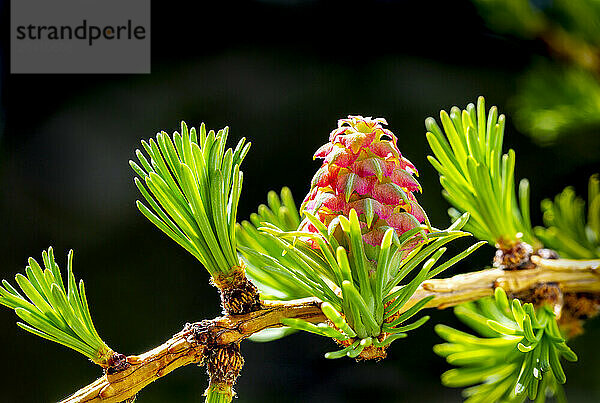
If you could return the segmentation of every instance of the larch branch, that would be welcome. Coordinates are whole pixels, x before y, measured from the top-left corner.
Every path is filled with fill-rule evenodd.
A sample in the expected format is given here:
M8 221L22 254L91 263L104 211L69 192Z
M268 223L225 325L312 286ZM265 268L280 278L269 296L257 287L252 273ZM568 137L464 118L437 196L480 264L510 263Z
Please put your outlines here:
M178 368L190 364L202 365L205 349L236 343L264 329L280 327L282 318L299 318L315 323L327 321L320 308L320 300L313 298L290 301L263 301L260 310L243 315L225 316L188 325L165 343L146 353L127 357L130 367L115 374L106 374L60 403L122 402L136 395L139 391L152 382ZM401 310L407 309L423 298L432 295L436 297L426 306L441 309L492 295L495 288L500 287L513 294L530 290L540 284L554 283L564 292L577 292L600 293L600 260L581 261L561 259L557 260L542 259L532 255L532 262L537 266L533 269L508 271L500 269L490 269L458 275L450 278L426 280ZM203 338L198 335L201 328L206 333Z

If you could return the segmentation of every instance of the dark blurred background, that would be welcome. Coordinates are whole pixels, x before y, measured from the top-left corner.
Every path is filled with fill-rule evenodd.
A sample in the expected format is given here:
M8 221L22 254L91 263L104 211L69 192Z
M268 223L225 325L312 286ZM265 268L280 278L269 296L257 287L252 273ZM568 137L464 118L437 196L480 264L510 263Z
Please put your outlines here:
M96 327L108 344L127 354L143 353L178 332L185 323L219 315L216 289L208 285L208 275L198 262L143 218L134 205L139 197L128 162L142 139L152 137L158 130L177 131L181 120L195 126L204 121L210 129L230 126L231 145L244 135L254 143L244 165L244 187L238 217L245 218L265 200L267 191L288 185L300 202L318 165L311 155L328 137L338 118L353 114L386 118L403 152L419 169L424 192L419 199L435 225L444 226L448 220L436 173L425 158L429 151L424 134L424 119L452 106L464 106L481 95L508 115L505 146L517 150L517 178L528 177L532 184L532 212L535 223L541 224L539 202L572 184L584 196L588 175L599 171L598 127L593 125L561 134L564 141L537 141L524 124L517 129L510 114L520 105L514 100L533 64L554 62L554 56L543 40L500 30L487 24L479 9L469 1L409 1L348 2L267 0L240 2L194 2L152 2L152 75L10 75L8 71L8 3L2 3L2 30L0 172L1 276L12 281L15 272L23 271L28 256L40 258L43 247L54 246L59 262L65 264L67 250L75 249L75 274L85 280ZM432 345L441 341L433 332L433 324L441 322L460 327L450 310L434 312L431 322L389 349L389 358L379 363L357 363L349 359L326 361L322 354L335 348L332 341L300 333L268 344L242 343L246 363L237 386L240 402L370 401L377 402L459 402L460 390L444 388L438 378L448 365L432 352ZM24 332L15 325L15 314L7 310L0 311L1 402L54 402L94 380L101 372L78 354ZM600 402L599 362L600 320L589 322L585 335L571 342L581 361L575 365L567 363L567 394L573 402ZM179 370L141 391L140 402L198 402L208 382L203 369L191 366ZM489 264L493 250L487 246L447 274L479 269Z

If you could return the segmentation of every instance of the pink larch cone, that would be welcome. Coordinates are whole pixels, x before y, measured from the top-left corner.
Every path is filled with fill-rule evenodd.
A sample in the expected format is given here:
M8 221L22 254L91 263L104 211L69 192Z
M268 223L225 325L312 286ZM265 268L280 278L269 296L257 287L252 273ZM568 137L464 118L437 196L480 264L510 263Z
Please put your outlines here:
M398 236L418 226L426 221L426 215L412 193L422 189L413 175L418 175L416 168L409 160L403 157L396 145L397 138L391 131L383 127L387 122L382 118L373 119L360 116L351 116L338 120L338 128L331 132L329 142L318 149L313 158L324 158L323 164L312 179L311 190L302 203L300 210L310 212L326 225L336 225L338 215L348 216L351 209L356 209L361 224L364 243L378 247L386 230L392 226ZM300 231L317 232L315 227L306 219L300 225Z

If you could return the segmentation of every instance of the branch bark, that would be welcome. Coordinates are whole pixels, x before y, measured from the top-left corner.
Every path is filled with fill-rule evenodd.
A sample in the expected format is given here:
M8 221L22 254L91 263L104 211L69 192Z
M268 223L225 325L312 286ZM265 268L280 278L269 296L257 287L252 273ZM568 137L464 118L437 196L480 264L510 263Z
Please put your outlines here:
M506 292L514 294L532 290L539 284L556 283L563 293L576 293L581 292L600 293L600 260L591 260L583 261L563 259L544 259L534 255L530 258L536 268L525 270L517 270L489 269L457 275L451 278L426 280L403 308L407 309L421 299L432 295L436 297L426 306L441 309L493 295L494 289L501 286Z
M184 329L159 347L140 355L126 357L131 367L115 374L107 374L65 399L60 403L106 403L121 402L133 397L147 385L180 367L190 364L203 365L206 349L237 343L259 331L282 326L280 322L282 318L299 318L315 323L327 321L320 308L320 301L314 297L291 301L263 301L260 310L242 315L226 316L186 325ZM402 309L406 310L423 298L432 295L436 297L426 306L441 309L492 295L495 288L499 286L509 293L518 293L534 289L537 285L551 283L558 285L563 293L579 292L600 293L600 260L584 261L543 259L532 255L532 262L537 266L533 269L509 271L498 269L490 269L458 275L445 279L433 279L424 282Z
M84 403L99 402L112 403L121 402L134 396L150 383L178 368L190 364L203 364L205 350L214 344L223 346L240 341L245 338L264 329L282 326L280 322L281 318L298 318L313 322L321 322L326 320L320 309L320 301L313 298L283 302L275 301L264 301L260 310L242 315L218 317L212 320L186 325L184 329L163 344L141 355L135 355L127 357L130 367L123 371L115 374L106 374L60 403Z

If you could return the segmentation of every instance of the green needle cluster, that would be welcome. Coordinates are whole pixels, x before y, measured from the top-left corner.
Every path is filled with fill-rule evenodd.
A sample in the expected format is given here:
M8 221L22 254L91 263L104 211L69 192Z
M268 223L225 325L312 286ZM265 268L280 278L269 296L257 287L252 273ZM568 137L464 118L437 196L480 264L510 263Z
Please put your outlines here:
M569 361L577 361L577 356L567 345L559 330L553 310L547 304L535 310L531 303L522 304L517 298L509 301L503 288L496 288L494 298L487 298L455 307L455 313L458 318L479 333L481 338L443 325L437 325L434 330L449 343L436 345L433 350L439 355L446 358L447 362L458 367L442 374L442 384L452 387L469 387L462 392L469 403L488 402L521 402L528 398L537 402L544 402L548 393L556 396L561 402L564 398L561 385L565 383L566 377L560 361L561 357Z
M433 118L426 119L425 124L428 131L426 136L435 157L428 156L429 161L439 173L444 197L455 207L448 212L454 218L465 212L469 212L472 216L466 228L478 238L488 241L491 245L499 244L503 247L509 247L521 239L534 246L538 244L531 227L529 208L529 184L527 180L521 180L519 188L519 199L517 203L514 181L515 154L512 149L506 154L501 155L504 134L505 120L504 115L498 115L497 107L492 107L486 116L484 97L478 97L477 106L470 104L462 111L457 107L453 107L449 114L445 111L440 111L441 129Z
M542 201L543 220L547 228L539 227L535 228L536 235L542 240L545 246L554 249L564 258L585 259L600 258L600 178L597 174L590 177L588 189L588 212L586 221L585 201L576 195L573 187L568 187L552 200L548 199Z
M293 282L303 291L304 295L316 297L323 301L322 308L324 313L334 326L309 323L300 319L284 319L281 323L294 329L311 332L343 342L349 340L351 344L340 351L326 354L326 358L356 357L368 346L382 347L399 338L406 337L406 332L422 325L428 318L423 318L411 324L405 323L425 306L430 299L423 299L406 311L402 309L421 283L451 266L485 242L479 243L435 268L435 264L445 251L444 245L453 240L470 234L460 230L468 219L468 213L445 231L434 230L428 233L422 228L416 228L394 238L395 231L391 228L386 231L379 249L377 260L369 260L365 253L359 220L356 211L352 208L348 218L339 215L339 226L334 223L328 227L311 214L305 211L305 216L317 228L318 234L298 231L284 231L271 223L264 223L260 229L283 251L283 257L269 255L255 251L273 271ZM424 261L423 267L405 286L395 288ZM341 228L343 236L335 235L336 228ZM313 240L314 246L306 240Z
M227 127L216 133L212 130L207 133L203 123L197 133L195 128L188 129L182 121L181 133L175 132L171 138L166 132L157 133L156 140L142 141L142 146L148 155L149 159L139 150L135 150L140 164L130 161L130 165L139 177L134 180L149 206L137 200L137 205L141 212L154 224L199 260L213 277L218 274L229 275L239 264L236 247L236 234L235 229L237 210L242 184L243 177L240 166L250 147L242 137L235 149L225 149L228 133Z
M246 273L261 292L262 298L269 299L287 300L308 297L306 290L298 286L297 282L280 272L267 257L277 256L280 263L286 266L294 265L294 261L290 254L284 254L284 250L276 239L256 229L267 223L275 226L283 231L295 231L300 225L300 216L291 192L289 188L285 187L281 191L280 196L274 191L269 192L267 198L267 205L261 204L258 208L257 213L252 213L249 221L244 220L241 224L237 224L237 231L238 249L246 265Z
M105 367L113 352L100 338L93 324L86 296L84 282L80 279L78 287L72 269L73 250L69 252L67 266L67 288L63 282L60 270L54 259L53 248L42 252L44 270L35 259L29 258L28 265L25 270L26 275L16 274L16 281L22 292L20 292L4 279L0 288L0 303L14 310L21 320L25 322L17 322L18 326L29 332L46 339L66 346L82 354L98 364Z

